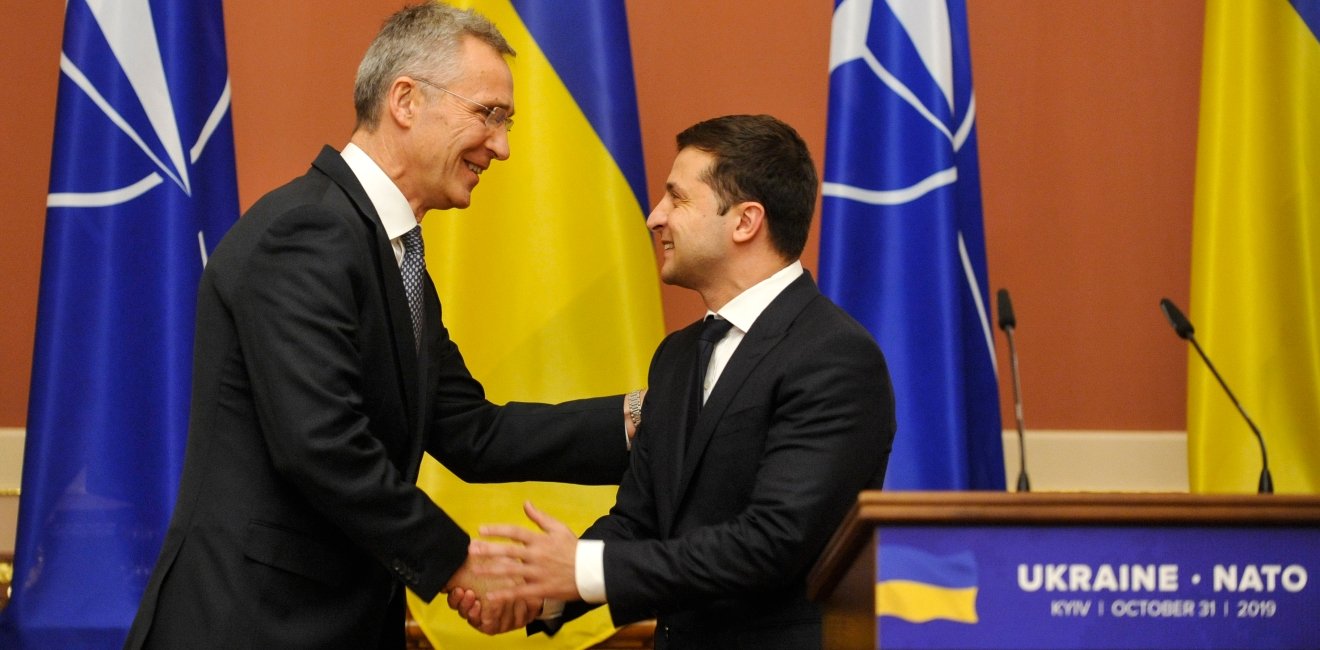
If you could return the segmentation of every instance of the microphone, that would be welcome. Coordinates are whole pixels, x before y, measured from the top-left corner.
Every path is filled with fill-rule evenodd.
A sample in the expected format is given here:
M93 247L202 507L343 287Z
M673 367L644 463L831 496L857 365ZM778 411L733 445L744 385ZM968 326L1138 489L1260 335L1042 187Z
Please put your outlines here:
M1220 375L1214 365L1203 351L1194 335L1194 329L1191 323L1169 298L1161 298L1160 307L1178 336L1190 342L1251 429L1259 445L1262 465L1258 486L1258 494L1272 494L1274 490L1272 479L1268 466L1265 443L1259 430Z
M1017 492L1030 492L1030 482L1026 469L1023 411L1020 393L1020 382L1018 362L1014 339L1014 333L1016 326L1016 319L1007 289L1002 288L997 291L998 313L998 324L1000 328L1006 335L1008 342L1010 354L1013 391L1017 429L1019 441L1020 460L1019 473L1017 480Z

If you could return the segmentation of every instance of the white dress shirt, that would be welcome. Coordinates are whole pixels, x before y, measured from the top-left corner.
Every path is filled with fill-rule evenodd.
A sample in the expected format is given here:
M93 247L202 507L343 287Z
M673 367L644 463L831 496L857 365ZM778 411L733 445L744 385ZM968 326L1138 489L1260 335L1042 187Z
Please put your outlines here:
M380 218L395 254L397 264L401 264L404 253L404 248L401 237L419 224L407 199L389 177L369 155L353 143L348 143L340 154L362 186Z

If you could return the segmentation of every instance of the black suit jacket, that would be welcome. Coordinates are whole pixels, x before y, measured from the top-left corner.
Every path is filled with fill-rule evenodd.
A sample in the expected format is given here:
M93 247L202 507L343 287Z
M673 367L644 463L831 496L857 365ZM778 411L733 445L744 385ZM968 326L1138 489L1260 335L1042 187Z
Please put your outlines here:
M468 537L415 483L423 451L428 452L468 481L541 480L607 484L617 482L627 463L619 397L552 405L488 403L441 321L440 303L428 276L425 281L426 325L418 354L398 265L375 209L340 154L326 146L306 175L262 197L233 227L210 258L199 288L189 437L176 509L128 639L127 647L328 648L403 647L403 586L430 600L465 559Z
M689 378L695 364L699 322L666 337L653 357L642 425L613 510L584 533L583 537L605 540L604 573L609 610L616 625L657 616L657 648L812 648L820 645L820 610L805 596L805 576L861 490L881 488L896 425L893 396L883 356L868 332L818 291L808 273L791 283L760 315L730 359L696 421L689 446L684 440ZM566 621L590 606L575 602L565 610Z

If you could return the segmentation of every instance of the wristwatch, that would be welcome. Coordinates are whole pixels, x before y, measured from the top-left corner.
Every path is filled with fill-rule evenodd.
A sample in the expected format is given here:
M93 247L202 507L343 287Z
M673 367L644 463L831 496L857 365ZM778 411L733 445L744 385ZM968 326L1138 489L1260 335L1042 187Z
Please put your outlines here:
M640 426L641 420L642 402L640 390L635 390L628 393L626 397L626 405L628 409L628 415L634 427Z

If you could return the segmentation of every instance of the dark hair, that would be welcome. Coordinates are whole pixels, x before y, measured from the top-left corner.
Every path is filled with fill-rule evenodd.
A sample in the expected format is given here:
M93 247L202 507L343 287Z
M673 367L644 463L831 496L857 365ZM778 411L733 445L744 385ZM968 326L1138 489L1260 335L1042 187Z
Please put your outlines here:
M357 72L354 93L357 127L373 131L379 124L381 105L393 81L401 75L427 75L437 84L446 85L454 81L459 73L459 55L463 36L471 36L489 45L503 55L514 56L515 52L495 26L485 17L471 9L461 10L434 0L430 0L400 10L388 18L366 52Z
M719 212L724 213L735 203L754 200L764 206L772 244L781 255L790 260L797 259L804 249L815 205L818 178L806 143L792 127L769 115L730 115L704 121L689 127L677 136L678 150L692 147L711 154L715 159L702 178L714 191L720 202Z

